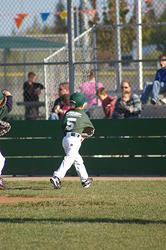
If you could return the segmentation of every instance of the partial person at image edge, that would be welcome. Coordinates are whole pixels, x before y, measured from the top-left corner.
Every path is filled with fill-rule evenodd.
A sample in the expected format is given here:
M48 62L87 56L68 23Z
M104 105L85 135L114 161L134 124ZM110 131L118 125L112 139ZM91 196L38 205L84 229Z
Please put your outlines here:
M166 100L165 98L166 94L166 54L164 54L159 57L160 61L161 69L157 70L156 75L154 81L155 82L147 82L145 83L143 91L141 97L142 104L147 104L149 99L150 94L151 96L151 102L153 105L157 104L157 103L159 99L159 94L164 94L163 100L162 98L160 102L165 104Z
M8 113L11 112L12 108L12 106L13 102L11 93L7 90L2 90L4 91L0 91L0 136L2 136L6 134L11 128L10 124L7 122L3 121L3 119L7 117ZM0 176L1 176L2 175L2 171L4 167L6 159L5 158L0 151ZM0 189L4 189L5 187L3 181L4 180L0 177L0 185Z

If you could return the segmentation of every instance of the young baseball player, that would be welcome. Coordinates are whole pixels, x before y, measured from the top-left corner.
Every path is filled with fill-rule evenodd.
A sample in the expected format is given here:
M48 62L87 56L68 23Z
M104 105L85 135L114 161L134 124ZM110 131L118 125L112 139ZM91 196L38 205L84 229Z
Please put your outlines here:
M79 150L81 146L82 141L86 138L92 136L94 133L94 128L91 122L88 117L83 110L84 108L85 98L83 94L76 92L70 96L70 110L66 112L63 121L63 128L65 135L62 142L63 147L65 151L66 155L59 168L53 173L53 177L50 180L56 190L61 188L61 181L66 174L66 172L70 169L72 165L74 165L79 176L83 187L88 188L94 179L89 178L81 156L79 153Z
M8 132L9 131L11 127L9 123L7 122L2 121L3 117L4 119L12 109L12 97L10 92L6 90L2 90L4 91L0 91L0 136L2 136ZM5 163L5 159L1 152L0 153L0 175L1 176L3 168ZM3 180L0 176L0 185L0 189L4 189L5 188L3 182Z

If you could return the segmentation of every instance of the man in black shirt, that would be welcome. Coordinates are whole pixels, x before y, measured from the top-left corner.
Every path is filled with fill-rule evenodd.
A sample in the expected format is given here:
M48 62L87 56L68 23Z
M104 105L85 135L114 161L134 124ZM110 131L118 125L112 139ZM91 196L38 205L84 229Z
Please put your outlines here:
M25 83L24 81L23 90L23 94L25 105L25 119L30 120L34 120L38 118L39 116L39 107L37 102L39 102L39 96L41 92L42 89L44 89L44 87L42 84L34 82L36 81L36 74L33 72L29 72L28 75L28 79Z

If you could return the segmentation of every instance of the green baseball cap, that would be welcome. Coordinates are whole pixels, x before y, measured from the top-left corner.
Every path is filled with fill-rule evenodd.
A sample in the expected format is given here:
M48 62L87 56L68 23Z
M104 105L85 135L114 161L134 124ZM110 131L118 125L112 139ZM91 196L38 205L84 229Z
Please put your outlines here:
M2 92L1 90L0 93L0 99L1 101L4 97L3 93Z
M76 104L75 105L76 107L80 107L81 106L85 103L85 98L83 94L79 92L77 92L73 93L70 97L70 103Z

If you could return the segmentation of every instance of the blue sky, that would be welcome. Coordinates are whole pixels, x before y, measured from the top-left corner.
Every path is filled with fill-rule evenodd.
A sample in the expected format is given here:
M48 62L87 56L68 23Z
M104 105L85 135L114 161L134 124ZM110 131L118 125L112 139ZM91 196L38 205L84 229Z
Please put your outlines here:
M54 12L57 0L0 0L0 35L9 35L13 29L17 32L17 29L13 18L17 13L24 12L28 12L29 16L28 17L24 19L23 23L20 29L20 31L24 31L26 27L31 25L33 22L35 15L42 26L42 22L40 16L40 12ZM48 23L51 23L53 19L53 15L50 15L48 19Z

